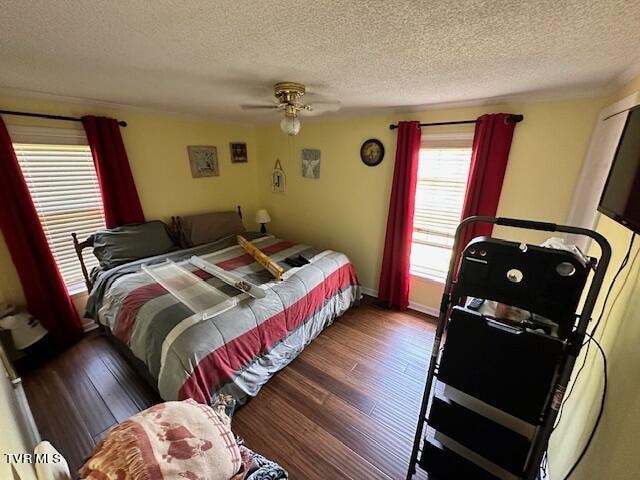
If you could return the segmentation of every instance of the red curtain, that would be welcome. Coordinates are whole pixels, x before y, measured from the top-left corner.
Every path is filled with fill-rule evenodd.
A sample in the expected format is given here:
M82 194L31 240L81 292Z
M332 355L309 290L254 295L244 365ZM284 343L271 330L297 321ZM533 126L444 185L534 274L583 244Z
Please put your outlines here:
M461 219L476 215L487 216L495 216L497 209L516 123L511 120L512 114L498 113L500 114L487 114L479 117L476 123L469 174ZM457 254L461 252L470 240L479 236L491 236L493 228L493 224L475 223L466 228L462 235Z
M112 228L125 224L143 222L144 216L137 192L120 132L120 127L115 119L103 117L85 116L82 121L91 150L98 177L105 214L106 228Z
M410 275L409 274L417 175L421 131L418 121L399 122L397 137L397 147L384 250L378 294L378 299L385 305L392 308L405 309L408 305Z
M60 346L67 346L81 338L83 331L80 319L66 289L49 247L13 148L12 143L3 120L0 117L0 206L0 227L21 282L29 310L49 332L55 343Z

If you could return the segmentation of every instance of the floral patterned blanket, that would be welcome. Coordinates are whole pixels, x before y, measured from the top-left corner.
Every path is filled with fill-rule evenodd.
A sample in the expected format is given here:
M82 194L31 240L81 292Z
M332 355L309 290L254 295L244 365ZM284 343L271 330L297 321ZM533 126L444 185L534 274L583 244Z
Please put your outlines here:
M120 480L276 480L288 478L285 470L247 448L234 437L229 426L230 420L221 409L215 409L190 399L182 401L161 403L139 413L115 427L97 447L79 471L79 478L84 479L101 480L113 478Z

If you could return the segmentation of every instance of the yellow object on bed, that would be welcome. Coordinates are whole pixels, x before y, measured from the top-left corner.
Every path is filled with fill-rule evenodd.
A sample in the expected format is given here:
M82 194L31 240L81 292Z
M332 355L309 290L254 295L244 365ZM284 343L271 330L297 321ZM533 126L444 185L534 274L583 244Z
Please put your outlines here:
M257 262L273 275L276 280L280 282L284 269L250 242L240 235L238 235L237 238L238 244L244 248L246 252L253 256Z

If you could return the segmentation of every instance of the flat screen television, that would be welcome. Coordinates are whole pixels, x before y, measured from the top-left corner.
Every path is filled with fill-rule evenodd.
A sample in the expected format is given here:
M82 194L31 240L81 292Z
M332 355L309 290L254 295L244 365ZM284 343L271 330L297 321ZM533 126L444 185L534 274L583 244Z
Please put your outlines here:
M598 211L640 234L640 106L630 110L614 159L598 207Z

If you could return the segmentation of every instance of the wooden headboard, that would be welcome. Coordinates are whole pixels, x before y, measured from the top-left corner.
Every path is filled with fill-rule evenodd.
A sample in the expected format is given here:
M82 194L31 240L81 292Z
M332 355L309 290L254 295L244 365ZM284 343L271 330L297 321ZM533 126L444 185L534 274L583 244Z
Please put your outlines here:
M83 251L86 248L93 248L94 241L93 240L93 236L88 237L88 238L81 242L78 241L76 232L72 232L71 235L73 239L74 247L80 263L82 273L84 277L88 292L92 291L93 283L89 276L86 266L84 262Z
M83 250L87 248L93 248L94 243L93 236L89 236L88 238L81 242L78 241L76 232L72 232L71 235L73 239L74 247L77 255L88 292L92 290L93 285L84 261ZM171 223L169 227L169 232L175 243L179 246L182 233L180 216L171 216ZM241 206L237 205L237 214L242 218L242 213Z

